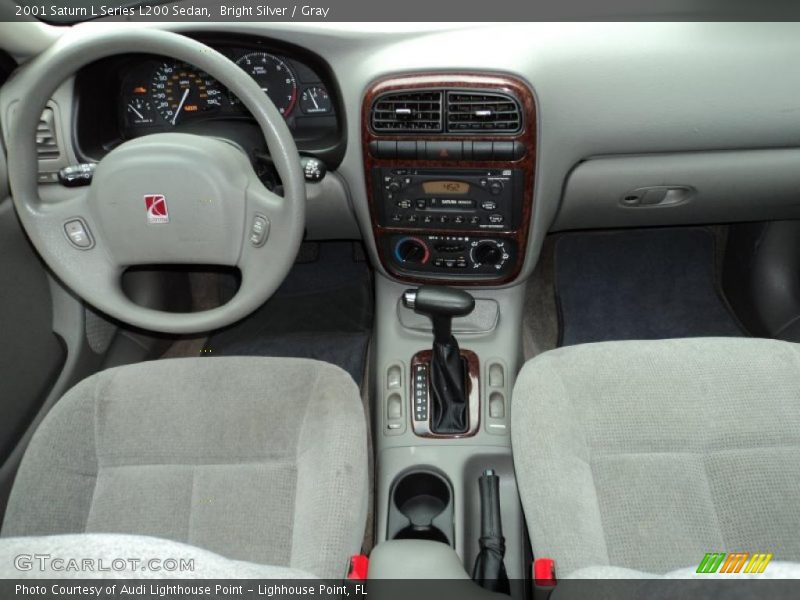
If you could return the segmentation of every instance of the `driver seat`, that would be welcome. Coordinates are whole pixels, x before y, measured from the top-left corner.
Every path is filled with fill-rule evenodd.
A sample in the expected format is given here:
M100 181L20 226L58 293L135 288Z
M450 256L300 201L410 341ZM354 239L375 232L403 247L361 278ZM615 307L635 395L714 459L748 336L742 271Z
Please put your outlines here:
M58 535L56 545L79 536L60 534L123 534L154 537L188 544L233 560L279 567L272 575L303 572L321 578L342 578L350 556L360 551L366 523L368 498L367 437L365 418L358 388L349 375L334 365L307 359L244 357L157 360L103 371L74 386L50 411L31 440L13 486L2 530L2 537Z

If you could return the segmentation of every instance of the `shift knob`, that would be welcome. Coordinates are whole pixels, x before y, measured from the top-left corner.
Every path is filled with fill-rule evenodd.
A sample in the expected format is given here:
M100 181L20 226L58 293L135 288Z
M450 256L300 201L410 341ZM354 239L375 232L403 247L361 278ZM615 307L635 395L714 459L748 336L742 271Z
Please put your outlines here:
M406 307L414 310L419 313L432 316L460 317L471 313L475 305L475 300L470 294L464 291L440 286L423 286L417 289L409 289L403 295L403 302Z

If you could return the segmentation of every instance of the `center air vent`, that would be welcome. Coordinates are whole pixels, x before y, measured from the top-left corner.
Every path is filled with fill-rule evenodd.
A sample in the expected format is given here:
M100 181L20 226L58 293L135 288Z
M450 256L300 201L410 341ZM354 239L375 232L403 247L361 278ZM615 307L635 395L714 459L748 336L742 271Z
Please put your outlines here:
M56 135L55 120L52 108L45 108L38 123L36 133L36 139L37 155L39 160L53 160L60 158L60 151Z
M518 102L512 97L506 94L453 91L448 91L447 96L447 131L454 133L511 133L519 131L522 125L521 112Z
M442 99L443 93L439 91L425 91L423 92L405 92L384 94L373 104L372 113L372 127L375 132L395 133L424 131L433 132L442 132Z

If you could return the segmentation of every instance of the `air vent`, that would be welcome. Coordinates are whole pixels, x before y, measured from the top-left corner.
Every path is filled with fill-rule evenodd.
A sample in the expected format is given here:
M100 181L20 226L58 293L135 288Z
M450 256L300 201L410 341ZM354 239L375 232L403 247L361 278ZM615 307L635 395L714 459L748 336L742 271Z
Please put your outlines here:
M52 108L45 108L37 127L36 136L37 154L39 160L53 160L60 158L60 151L56 135L55 118Z
M425 91L423 92L406 92L386 94L377 99L372 108L372 127L375 132L386 133L419 132L419 131L442 132L442 91Z
M504 94L451 91L447 93L447 131L454 133L511 133L519 131L522 125L521 111L518 102L512 97Z

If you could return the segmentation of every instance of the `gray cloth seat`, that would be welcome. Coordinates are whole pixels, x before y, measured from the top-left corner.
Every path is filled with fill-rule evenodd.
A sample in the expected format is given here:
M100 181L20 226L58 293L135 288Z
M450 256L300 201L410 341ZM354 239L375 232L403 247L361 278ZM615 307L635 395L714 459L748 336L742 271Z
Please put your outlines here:
M706 552L773 552L775 561L800 562L800 346L789 343L756 339L709 338L657 341L596 343L563 348L542 354L524 365L515 385L512 406L512 446L518 484L535 556L554 557L560 577L603 572L592 567L624 568L659 575L699 564Z
M350 376L335 366L313 360L233 357L161 360L108 370L86 379L67 393L52 409L33 436L15 481L2 529L2 537L94 533L150 536L191 544L229 559L298 570L320 577L342 577L349 556L360 551L366 522L368 491L366 423L358 389Z

